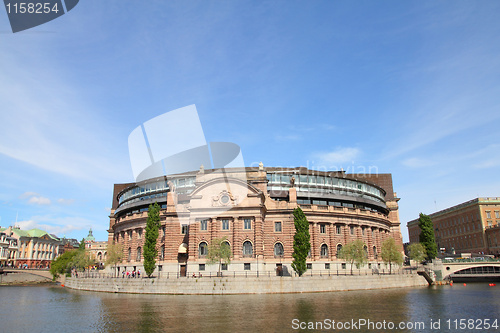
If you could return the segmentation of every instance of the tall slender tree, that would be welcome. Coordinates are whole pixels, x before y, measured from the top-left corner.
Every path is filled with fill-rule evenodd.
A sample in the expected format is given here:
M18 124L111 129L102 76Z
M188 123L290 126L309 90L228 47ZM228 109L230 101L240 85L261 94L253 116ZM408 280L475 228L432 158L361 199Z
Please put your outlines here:
M431 218L427 215L420 213L419 217L418 224L421 230L419 238L421 244L425 247L426 253L426 258L430 260L436 258L437 254L437 246L435 241L434 228Z
M306 261L308 255L311 248L310 239L309 227L309 223L305 215L299 206L293 210L294 219L295 231L293 246L294 251L292 255L293 261L291 265L295 272L301 277L307 269Z
M144 257L144 269L147 276L150 278L156 267L156 258L158 254L158 251L156 247L159 234L160 222L160 207L155 201L154 205L152 204L149 205L148 214L146 225L145 239L143 255Z

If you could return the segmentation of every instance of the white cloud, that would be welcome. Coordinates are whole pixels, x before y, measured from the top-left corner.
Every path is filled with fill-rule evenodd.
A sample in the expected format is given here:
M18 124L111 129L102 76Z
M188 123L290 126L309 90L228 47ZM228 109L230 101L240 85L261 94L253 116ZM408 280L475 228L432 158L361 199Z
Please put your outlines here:
M75 200L73 199L65 199L61 198L57 200L58 203L64 205L69 205L73 204Z
M35 192L26 192L22 194L18 197L21 199L26 199L34 196L38 196L39 194Z
M318 160L318 163L315 164L319 165L322 164L329 167L334 166L340 166L347 163L351 163L360 155L360 150L357 148L345 147L347 148L338 148L333 151L329 152L322 152L313 154L313 158Z
M49 233L57 235L59 237L67 236L73 232L81 230L85 230L91 227L94 229L98 229L99 226L94 226L92 221L84 218L78 217L59 217L55 218L51 216L34 216L27 220L19 221L15 224L23 230L27 230L36 228L43 230Z
M20 196L19 198L24 200L27 199L29 204L44 205L50 205L52 201L48 198L42 196L35 192L26 192L21 195Z
M29 199L28 203L32 204L45 205L49 205L51 204L51 200L45 197L39 196L34 196Z

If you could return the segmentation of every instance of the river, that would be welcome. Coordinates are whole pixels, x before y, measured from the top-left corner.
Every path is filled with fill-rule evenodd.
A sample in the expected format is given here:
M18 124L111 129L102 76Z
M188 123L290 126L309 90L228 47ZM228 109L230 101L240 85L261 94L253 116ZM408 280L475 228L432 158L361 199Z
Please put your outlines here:
M312 331L308 327L323 328L323 331L386 332L471 332L482 326L482 331L498 332L500 328L500 286L490 286L486 283L465 285L442 286L399 289L299 294L235 295L212 296L116 294L76 291L54 285L32 286L0 286L0 332L10 332L279 332ZM488 325L492 325L489 330L483 329Z

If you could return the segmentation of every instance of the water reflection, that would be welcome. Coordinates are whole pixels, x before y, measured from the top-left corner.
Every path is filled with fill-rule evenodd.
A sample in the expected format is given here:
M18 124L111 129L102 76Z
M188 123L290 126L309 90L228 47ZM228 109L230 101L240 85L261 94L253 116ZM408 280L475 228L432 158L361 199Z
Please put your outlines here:
M426 329L394 330L398 332L426 332L430 330L428 325L430 320L465 318L500 318L500 287L494 289L486 284L450 286L427 288L401 289L303 294L201 296L140 295L112 294L74 291L58 287L0 287L0 316L2 331L9 332L170 332L287 332L292 331L292 319L302 322L322 322L326 319L345 322L361 318L375 322L416 322L421 321L427 324ZM358 332L381 332L362 328ZM443 326L440 332L447 332Z

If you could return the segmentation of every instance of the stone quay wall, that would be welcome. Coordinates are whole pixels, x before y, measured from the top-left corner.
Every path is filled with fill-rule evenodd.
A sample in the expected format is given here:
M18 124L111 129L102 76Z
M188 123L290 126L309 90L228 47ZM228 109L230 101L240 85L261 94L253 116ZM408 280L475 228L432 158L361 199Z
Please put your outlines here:
M195 295L205 294L210 295L233 294L295 293L321 292L338 291L416 287L428 285L424 278L416 274L403 274L399 275L334 276L272 277L235 277L162 279L152 278L67 278L64 284L68 288L80 290L119 293L164 294L191 294Z

